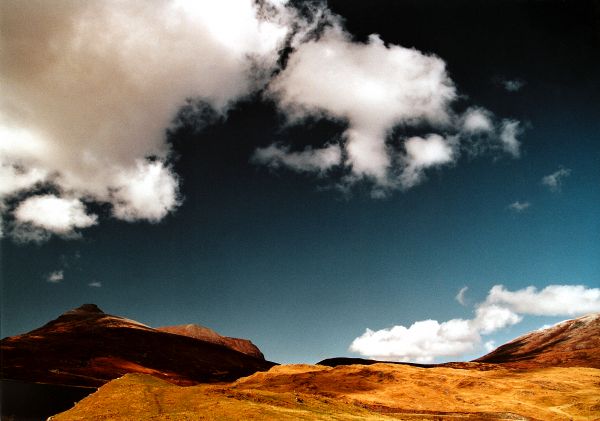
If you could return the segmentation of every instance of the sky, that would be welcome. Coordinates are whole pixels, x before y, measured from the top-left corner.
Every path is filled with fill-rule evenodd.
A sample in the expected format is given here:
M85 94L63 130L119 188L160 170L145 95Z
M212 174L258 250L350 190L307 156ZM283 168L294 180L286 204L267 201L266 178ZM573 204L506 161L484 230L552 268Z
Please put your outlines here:
M337 355L401 361L438 362L473 359L520 334L600 309L600 17L599 2L423 0L288 2L281 0L184 1L4 1L0 3L2 97L0 101L1 337L27 332L83 303L95 303L106 312L154 326L197 323L226 335L251 339L270 360L282 363L314 362Z

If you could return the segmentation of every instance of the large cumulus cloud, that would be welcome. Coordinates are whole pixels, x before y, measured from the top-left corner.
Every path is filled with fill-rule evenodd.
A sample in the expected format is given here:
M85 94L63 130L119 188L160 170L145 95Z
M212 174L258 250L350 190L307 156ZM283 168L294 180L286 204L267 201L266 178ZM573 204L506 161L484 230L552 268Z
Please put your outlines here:
M111 204L113 216L120 219L158 221L179 205L178 180L169 163L171 151L163 135L187 97L200 98L220 113L225 113L232 102L252 92L275 64L288 27L259 12L252 0L235 0L230 2L163 0L148 2L124 1L30 1L6 0L0 6L2 41L0 79L3 89L0 105L0 172L3 181L1 191L4 211L11 196L34 192L41 182L52 186L63 200L79 200L78 210L85 215L87 211L81 199ZM36 200L36 218L24 220L20 211L13 214L16 227L22 223L46 230L56 202Z

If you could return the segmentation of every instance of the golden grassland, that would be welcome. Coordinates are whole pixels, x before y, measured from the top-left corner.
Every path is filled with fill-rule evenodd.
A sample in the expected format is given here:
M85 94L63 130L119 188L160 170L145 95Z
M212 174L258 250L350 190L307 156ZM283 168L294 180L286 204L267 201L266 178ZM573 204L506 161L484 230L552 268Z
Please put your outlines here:
M227 384L180 387L145 374L129 374L110 382L66 412L52 417L52 421L136 420L384 420L600 420L600 369L578 367L511 370L488 364L466 364L464 369L442 367L426 368L387 364L341 366L333 368L315 365L279 365L266 372L260 372Z

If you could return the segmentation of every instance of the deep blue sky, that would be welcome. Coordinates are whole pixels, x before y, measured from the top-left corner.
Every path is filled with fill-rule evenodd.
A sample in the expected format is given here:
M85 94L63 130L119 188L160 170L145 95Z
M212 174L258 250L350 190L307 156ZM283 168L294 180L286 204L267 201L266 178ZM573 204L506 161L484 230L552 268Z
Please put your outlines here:
M330 1L331 10L345 17L348 30L360 40L370 33L379 33L384 41L433 53L445 60L466 104L477 103L500 116L518 119L525 124L521 158L484 156L461 159L455 166L429 172L427 181L406 192L396 192L384 200L374 200L359 185L347 196L329 188L327 180L282 170L273 171L249 163L253 149L283 139L325 139L340 133L340 126L325 120L307 127L280 128L281 118L272 105L251 98L237 106L226 119L198 132L184 128L170 137L179 156L175 167L182 180L183 205L159 224L106 221L85 231L82 240L53 239L41 245L19 245L2 238L2 337L34 329L70 308L92 301L109 313L125 316L153 326L192 323L208 326L225 335L251 338L271 361L283 362L314 362L327 357L349 355L348 345L367 328L378 329L428 319L472 318L473 305L482 301L493 284L502 284L512 291L529 285L570 284L600 286L600 11L597 2L534 2ZM500 343L531 329L566 318L528 317L521 323L491 336ZM559 192L550 192L540 180L562 167L572 169ZM525 86L517 92L507 92L498 81L503 78L524 80ZM64 269L64 280L57 284L45 282L49 272ZM521 214L510 211L507 206L516 201L532 203ZM468 286L466 307L453 298L462 286ZM94 281L103 283L101 289L87 286Z

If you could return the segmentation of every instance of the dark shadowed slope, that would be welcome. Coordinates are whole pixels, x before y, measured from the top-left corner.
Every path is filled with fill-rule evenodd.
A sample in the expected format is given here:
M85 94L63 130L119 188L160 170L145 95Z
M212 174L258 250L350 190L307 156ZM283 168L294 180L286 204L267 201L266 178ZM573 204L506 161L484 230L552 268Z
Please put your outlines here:
M67 312L42 327L25 334L3 339L0 346L1 358L1 377L5 379L79 386L97 386L128 373L147 373L180 385L187 385L202 382L230 381L271 367L275 364L240 352L225 346L186 336L159 331L135 321L103 313L98 307L92 304L87 304Z
M212 329L194 324L189 324L185 325L160 327L156 328L157 330L174 334L182 335L225 346L232 349L260 359L264 359L264 356L258 347L249 340L240 338L226 337L219 334Z
M600 368L600 312L562 322L547 328L531 332L501 346L490 353L474 361L477 362L507 364L513 367L528 368L558 366L567 367L585 367Z
M357 365L370 365L383 363L386 364L397 364L417 367L424 368L430 368L439 366L439 364L428 364L410 363L404 362L384 361L368 359L361 358L343 357L336 357L332 358L325 359L315 364L331 367L359 364Z

